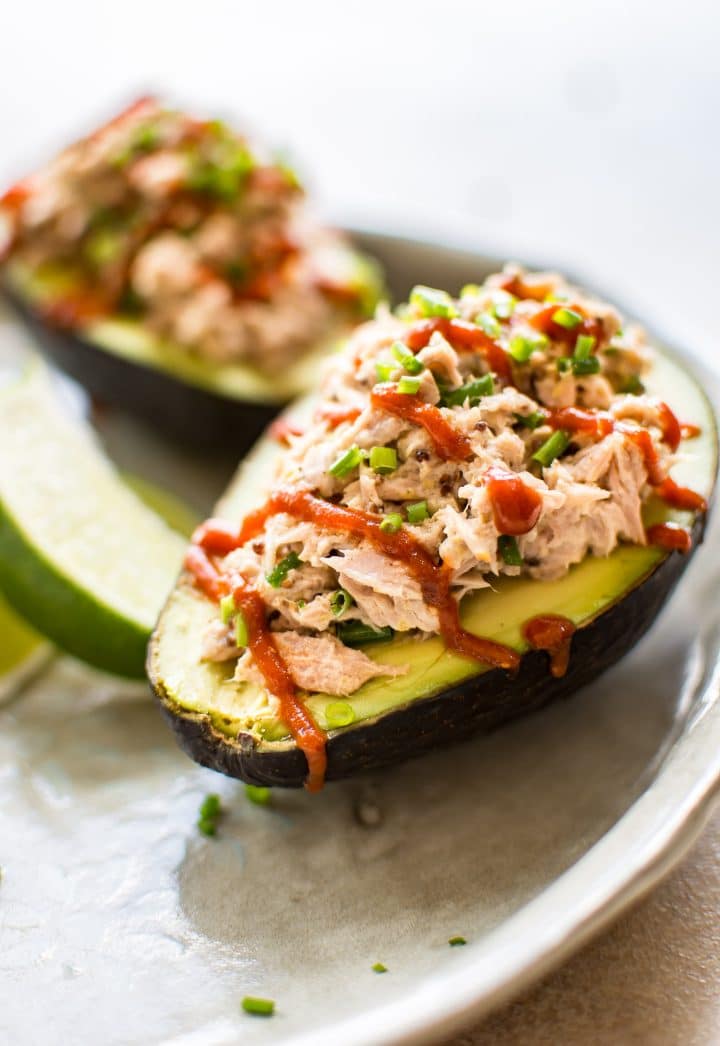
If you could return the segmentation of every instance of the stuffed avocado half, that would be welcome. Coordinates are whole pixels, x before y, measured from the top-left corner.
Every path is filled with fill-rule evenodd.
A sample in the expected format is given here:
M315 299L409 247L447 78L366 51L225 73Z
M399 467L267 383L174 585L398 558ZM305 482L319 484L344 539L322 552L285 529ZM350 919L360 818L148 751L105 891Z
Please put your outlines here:
M278 421L245 461L213 518L196 530L183 573L158 622L147 657L150 681L183 746L198 762L254 783L308 787L394 762L498 724L575 690L619 659L651 625L700 540L717 467L713 411L687 369L648 344L641 329L623 324L616 310L548 273L529 274L510 266L454 299L432 288L416 287L409 304L360 328L328 370L318 394Z
M344 236L320 225L310 214L296 173L218 120L199 120L145 97L98 130L68 148L44 169L16 184L0 200L0 242L5 290L35 328L50 354L99 398L120 405L195 447L231 442L235 451L247 448L281 406L310 388L320 359L331 352L357 322L371 314L383 289L377 264L353 248Z

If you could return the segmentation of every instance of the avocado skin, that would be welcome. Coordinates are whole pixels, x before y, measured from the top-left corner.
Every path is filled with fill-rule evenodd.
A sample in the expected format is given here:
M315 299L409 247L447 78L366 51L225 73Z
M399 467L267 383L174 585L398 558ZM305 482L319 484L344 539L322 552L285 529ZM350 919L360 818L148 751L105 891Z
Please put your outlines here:
M537 710L557 698L567 697L619 661L651 627L702 540L706 516L700 514L692 530L693 545L690 554L670 553L644 580L573 636L570 661L566 675L557 679L550 674L548 654L529 650L522 658L519 671L514 677L496 668L431 697L418 700L390 713L328 736L326 781L339 780L366 770L376 770L491 730L513 719ZM232 740L215 730L206 715L179 710L167 700L161 683L152 681L153 689L180 745L197 763L251 784L281 787L302 787L307 773L305 757L291 741L258 746L248 734Z
M7 298L29 326L48 356L66 373L83 385L90 395L100 401L118 406L164 434L170 442L197 453L224 448L235 459L249 449L283 407L283 403L264 404L225 397L179 379L168 373L149 367L135 365L83 339L82 334L53 327L44 321L19 296L6 289Z

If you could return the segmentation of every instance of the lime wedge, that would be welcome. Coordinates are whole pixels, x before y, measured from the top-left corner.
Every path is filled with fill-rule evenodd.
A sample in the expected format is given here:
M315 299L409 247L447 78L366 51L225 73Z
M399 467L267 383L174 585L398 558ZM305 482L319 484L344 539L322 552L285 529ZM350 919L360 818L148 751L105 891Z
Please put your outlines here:
M0 647L0 704L10 699L35 675L42 669L49 660L53 652L53 647L35 632L17 616L0 596L0 633L2 640Z
M63 412L54 395L46 368L37 361L20 381L0 391L0 591L27 622L67 652L103 670L130 677L143 677L146 644L157 616L179 570L185 542L123 482L98 445L89 426Z

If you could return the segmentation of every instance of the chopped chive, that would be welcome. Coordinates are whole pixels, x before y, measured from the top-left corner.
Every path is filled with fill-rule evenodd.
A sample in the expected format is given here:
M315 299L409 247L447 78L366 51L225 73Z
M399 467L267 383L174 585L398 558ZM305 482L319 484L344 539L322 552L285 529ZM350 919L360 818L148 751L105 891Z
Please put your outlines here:
M641 394L646 390L644 385L637 375L634 375L627 379L627 380L621 388L620 391L627 394Z
M369 461L370 467L376 472L380 474L388 474L395 470L398 466L397 452L394 448L381 446L376 446L370 449Z
M352 647L374 642L385 642L393 639L394 631L389 626L378 629L373 628L360 621L348 621L337 625L337 637L346 645Z
M561 307L554 312L551 318L553 322L567 330L571 330L578 326L582 322L583 318L581 314L574 310L567 307Z
M396 360L402 364L406 372L412 375L420 374L424 369L424 365L421 360L417 359L413 352L405 345L399 341L395 341L391 350Z
M238 610L236 614L235 637L235 642L238 647L247 647L249 640L249 634L246 620L243 614Z
M524 427L534 430L546 422L547 417L542 411L534 411L526 415L522 415L517 413L513 414L516 421Z
M325 716L328 728L333 729L344 727L350 725L356 718L354 709L347 701L337 701L329 704L325 710Z
M565 430L558 430L533 454L532 458L544 467L548 467L567 447L570 441L570 436Z
M498 338L501 334L501 328L497 319L489 312L484 312L475 317L475 323L489 336L493 338Z
M465 284L460 291L460 298L475 297L481 293L481 287L476 284Z
M383 973L388 972L388 968L381 962L377 962L372 965L371 969L377 973Z
M524 363L528 361L534 351L545 348L548 344L548 340L543 334L531 336L527 335L516 335L511 339L508 350L513 359L517 362Z
M245 996L242 1000L241 1004L242 1008L247 1014L266 1017L274 1015L275 1005L273 1000L249 996Z
M577 376L596 374L600 372L600 362L597 357L591 356L590 358L584 359L573 359L572 364L573 374Z
M222 597L220 603L220 613L223 624L227 625L236 612L236 608L234 598L231 593Z
M596 338L591 335L580 334L577 338L575 347L574 356L575 360L587 360L590 356L596 344Z
M509 535L501 535L498 539L498 549L501 557L506 565L517 566L521 566L523 561L516 538Z
M436 317L453 318L459 315L458 311L451 298L445 291L420 285L411 290L410 303L415 306L423 317Z
M207 819L212 820L217 818L221 811L221 801L218 794L212 793L207 795L200 806L199 815L201 819Z
M517 297L506 291L500 290L493 293L493 301L492 310L498 319L508 319L512 316L517 302Z
M348 592L341 588L332 594L330 598L330 607L334 616L340 618L354 603L354 599Z
M395 363L378 361L375 365L375 370L378 382L386 382L390 380L396 368Z
M149 124L138 128L133 139L133 144L136 149L143 151L150 151L157 147L159 143L158 129Z
M428 519L430 516L426 500L416 502L407 506L406 511L407 519L410 524L418 524Z
M560 357L557 361L557 369L559 373L567 373L572 369L573 365L573 361L571 357Z
M397 389L399 393L411 395L415 395L419 391L421 380L419 377L410 377L402 376L398 382Z
M308 602L304 599L299 599L296 603L296 607L299 611L300 610L304 609Z
M451 947L462 946L466 945L468 943L464 937L457 935L449 938L448 943Z
M337 478L343 477L361 464L365 456L365 452L361 451L356 444L338 457L328 470L331 475Z
M488 373L454 390L445 393L441 401L444 406L462 406L467 399L471 407L476 405L483 396L490 395L494 392L494 382L492 373Z
M266 805L270 802L271 796L271 788L249 784L245 784L245 797L251 802L257 805Z
M396 533L401 529L403 522L402 516L398 513L389 513L384 518L378 528L384 533Z
M207 795L200 806L197 824L198 830L204 835L209 837L215 835L217 830L217 824L222 812L220 797L216 794L212 793Z
M270 573L266 575L266 580L272 587L277 588L281 586L290 570L297 569L304 564L296 552L292 551L281 560Z

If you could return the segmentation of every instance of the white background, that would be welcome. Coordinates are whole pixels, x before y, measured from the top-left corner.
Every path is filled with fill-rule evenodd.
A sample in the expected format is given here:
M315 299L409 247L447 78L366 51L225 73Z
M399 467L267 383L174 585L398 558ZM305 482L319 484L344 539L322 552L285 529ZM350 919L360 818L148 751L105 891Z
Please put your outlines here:
M288 147L331 218L416 233L442 234L509 255L536 257L596 278L680 339L707 353L713 350L720 275L720 12L716 2L683 2L502 0L495 3L448 0L415 3L339 0L333 2L130 0L124 3L15 1L5 13L0 68L0 177L7 182L39 163L55 147L147 88L212 114L226 114L261 131L268 140Z

